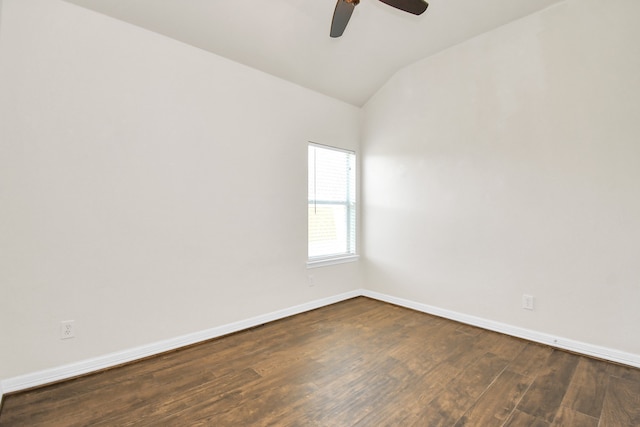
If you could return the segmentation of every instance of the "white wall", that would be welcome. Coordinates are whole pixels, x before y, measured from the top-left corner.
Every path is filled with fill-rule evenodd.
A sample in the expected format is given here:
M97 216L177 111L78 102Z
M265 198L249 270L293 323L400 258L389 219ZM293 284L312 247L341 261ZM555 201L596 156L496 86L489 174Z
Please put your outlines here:
M0 0L0 380L210 328L362 287L358 263L306 270L306 140L358 149L360 110L199 50L57 0ZM366 287L371 290L546 333L640 354L638 302L640 298L640 145L640 106L640 29L634 21L640 9L636 0L570 1L457 46L400 71L365 107L364 147ZM57 338L60 320L75 319L78 338L62 341ZM536 310L530 313L519 308L523 292L536 296ZM315 287L307 287L307 273L314 274Z
M360 114L358 109L192 47L57 0L7 0L2 3L0 33L0 208L0 380L221 325L359 288L359 265L354 263L313 270L315 287L307 286L306 251L306 165L308 140L357 150ZM78 336L72 340L59 340L59 321L75 319Z
M640 355L640 309L640 65L640 2L633 0L570 0L481 36L399 71L366 106L363 140L364 225L367 289L522 328ZM520 309L523 293L535 296L536 311Z

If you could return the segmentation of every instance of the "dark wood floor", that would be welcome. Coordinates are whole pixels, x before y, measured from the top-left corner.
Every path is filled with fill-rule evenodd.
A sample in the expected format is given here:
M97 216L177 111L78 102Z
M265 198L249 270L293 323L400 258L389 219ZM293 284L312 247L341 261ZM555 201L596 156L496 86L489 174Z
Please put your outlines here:
M304 426L576 426L640 426L640 370L598 361L361 297L157 357L52 386L6 396L0 419L0 426L123 426L127 425Z

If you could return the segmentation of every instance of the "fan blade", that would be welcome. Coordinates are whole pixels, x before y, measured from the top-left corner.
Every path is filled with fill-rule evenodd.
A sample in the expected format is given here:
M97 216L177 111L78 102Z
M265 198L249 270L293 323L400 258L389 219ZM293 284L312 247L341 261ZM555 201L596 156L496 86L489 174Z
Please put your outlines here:
M349 21L355 7L355 4L352 2L348 2L345 0L338 0L335 8L330 31L330 37L335 38L340 37L343 33Z
M428 5L427 1L421 0L379 0L384 3L393 7L415 15L420 15L427 9Z

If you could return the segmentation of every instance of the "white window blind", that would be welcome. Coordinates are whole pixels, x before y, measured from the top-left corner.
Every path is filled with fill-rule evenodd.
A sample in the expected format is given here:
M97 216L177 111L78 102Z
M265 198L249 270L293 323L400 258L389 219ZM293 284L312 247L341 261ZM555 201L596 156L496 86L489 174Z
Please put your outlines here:
M355 153L348 151L314 144L310 144L308 150L308 257L310 261L324 259L337 258L356 254L356 182Z

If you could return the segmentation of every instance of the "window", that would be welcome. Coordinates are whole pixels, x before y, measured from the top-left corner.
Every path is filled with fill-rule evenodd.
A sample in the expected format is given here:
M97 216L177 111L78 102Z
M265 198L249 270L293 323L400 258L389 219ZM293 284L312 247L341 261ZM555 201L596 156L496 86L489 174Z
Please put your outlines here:
M310 144L308 148L308 255L309 265L318 265L355 259L356 251L356 181L355 152L314 144Z

